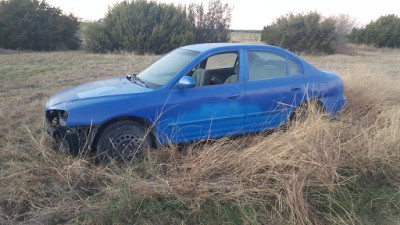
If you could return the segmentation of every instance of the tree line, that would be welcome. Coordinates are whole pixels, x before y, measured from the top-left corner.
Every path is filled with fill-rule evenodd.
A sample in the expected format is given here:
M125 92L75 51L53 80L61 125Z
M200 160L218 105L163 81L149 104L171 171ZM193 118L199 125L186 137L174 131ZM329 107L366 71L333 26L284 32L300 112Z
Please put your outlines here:
M193 3L187 6L176 6L172 4L157 3L156 1L138 0L125 0L110 8L102 22L90 24L85 33L86 48L88 52L127 51L142 54L148 53L161 54L183 45L197 43L226 42L230 40L231 7L227 4L223 4L220 0L210 0L207 11L203 4L197 4ZM60 9L51 6L44 1L36 0L0 0L0 47L11 49L51 50L64 49L75 49L79 48L81 41L78 35L79 23L73 15L64 15Z
M372 45L376 47L380 47L399 48L400 46L400 18L397 16L392 14L390 15L383 16L376 20L371 22L364 28L354 28L349 36L349 40L353 43L358 44L363 44Z
M124 1L115 5L110 9L101 23L90 24L86 33L86 49L91 52L96 52L117 51L122 50L142 54L147 53L162 54L183 45L198 43L225 42L229 41L230 37L230 33L229 29L231 18L231 9L228 4L224 4L219 0L211 0L208 5L208 9L206 13L203 4L198 4L192 3L187 7L173 5L144 0L137 0L135 1Z
M305 13L296 14L290 13L284 16L278 18L270 25L263 28L261 40L269 44L279 46L295 52L310 53L325 53L330 54L337 53L341 53L347 49L347 41L356 44L363 44L372 45L376 47L385 47L396 48L400 47L400 19L395 15L388 15L382 16L375 21L371 21L365 28L356 28L356 21L347 15L341 15L334 17L325 18L319 12L311 12L304 14Z
M60 9L52 7L44 1L32 0L10 0L6 1L0 1L0 48L16 49L47 50L45 51L60 49L77 49L80 45L80 40L77 34L79 27L79 23L73 15L64 15Z
M86 51L98 53L121 51L134 52L138 54L162 54L180 46L195 43L226 42L230 40L230 28L232 8L227 4L223 4L221 0L210 0L207 8L202 4L191 3L187 6L160 3L150 0L125 0L110 7L102 22L89 24L84 34ZM346 15L325 18L319 12L311 12L297 14L289 13L276 19L272 24L264 27L260 39L265 43L282 47L294 52L313 54L325 53L329 54L340 53L347 49L347 43L364 44L380 47L400 48L400 18L396 15L385 15L367 25L363 28L357 28L355 20ZM81 40L78 34L80 28L77 18L72 15L64 15L60 9L51 6L43 0L0 0L0 48L41 50L78 49L81 45Z

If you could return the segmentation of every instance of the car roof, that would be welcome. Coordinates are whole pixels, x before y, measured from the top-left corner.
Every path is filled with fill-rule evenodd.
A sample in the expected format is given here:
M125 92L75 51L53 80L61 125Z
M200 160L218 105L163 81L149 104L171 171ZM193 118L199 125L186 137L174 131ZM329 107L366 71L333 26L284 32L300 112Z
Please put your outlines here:
M266 47L269 45L253 44L235 43L205 43L203 44L197 44L185 46L182 47L182 49L192 50L193 51L204 52L213 49L220 48L239 47L252 47L258 46L258 47L262 46Z

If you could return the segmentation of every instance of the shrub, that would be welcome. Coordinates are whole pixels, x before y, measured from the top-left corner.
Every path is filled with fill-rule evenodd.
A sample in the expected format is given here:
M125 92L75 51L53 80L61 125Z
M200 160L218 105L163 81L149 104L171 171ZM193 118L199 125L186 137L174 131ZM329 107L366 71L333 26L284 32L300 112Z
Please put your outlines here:
M188 19L194 25L195 38L194 43L199 43L226 42L230 40L230 30L229 30L231 19L231 9L228 4L224 4L219 0L210 0L207 13L205 13L203 4L190 4L188 8Z
M311 12L307 14L296 14L290 13L277 19L272 25L264 27L261 36L261 40L269 44L279 46L295 52L314 53L326 53L331 54L335 52L334 48L336 39L335 32L335 19L324 19L318 12Z
M90 29L86 32L88 41L87 50L93 52L102 52L108 50L124 50L140 54L149 53L161 54L169 51L182 45L192 43L194 38L193 29L190 23L186 18L186 14L182 8L172 5L157 3L152 1L148 2L145 0L130 1L124 1L117 4L109 10L104 20L105 25L92 25Z
M0 47L12 49L50 50L60 49L75 49L79 48L80 40L77 35L77 31L79 30L79 23L76 18L72 15L67 16L62 14L62 10L50 6L45 1L33 0L9 0L0 2Z
M365 28L354 28L349 36L350 42L357 44L362 44L373 45L376 47L388 47L395 48L400 47L400 19L395 15L389 15L385 16L381 16L378 20L370 22Z
M107 49L111 49L112 43L109 37L109 35L107 31L106 26L104 23L92 23L87 26L87 30L85 31L86 43L86 48L92 52L99 53L105 53Z

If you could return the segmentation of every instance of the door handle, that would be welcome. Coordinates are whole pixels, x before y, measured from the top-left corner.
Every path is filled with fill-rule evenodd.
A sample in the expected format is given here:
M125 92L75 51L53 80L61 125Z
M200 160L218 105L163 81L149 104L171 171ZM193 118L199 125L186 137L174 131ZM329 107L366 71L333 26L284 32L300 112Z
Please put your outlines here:
M234 99L239 97L240 95L240 94L238 91L237 93L233 93L228 95L228 99Z

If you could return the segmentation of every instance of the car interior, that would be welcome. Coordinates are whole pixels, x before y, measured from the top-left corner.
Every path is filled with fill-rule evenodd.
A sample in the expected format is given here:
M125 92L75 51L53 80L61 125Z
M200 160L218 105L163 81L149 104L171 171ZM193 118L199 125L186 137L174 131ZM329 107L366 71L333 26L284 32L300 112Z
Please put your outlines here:
M279 77L283 77L287 75L286 58L276 54L265 52L260 52L258 53L254 51L249 51L248 55L249 65L249 80L258 80L275 78Z
M192 76L196 83L196 86L204 86L224 84L238 83L239 74L238 76L239 68L239 58L237 53L230 53L226 54L219 54L217 59L212 57L213 62L209 61L211 57L203 61L194 68L187 76ZM225 67L228 65L233 65L230 67ZM233 60L232 56L236 56ZM226 55L226 57L223 56ZM212 66L209 65L212 64Z

